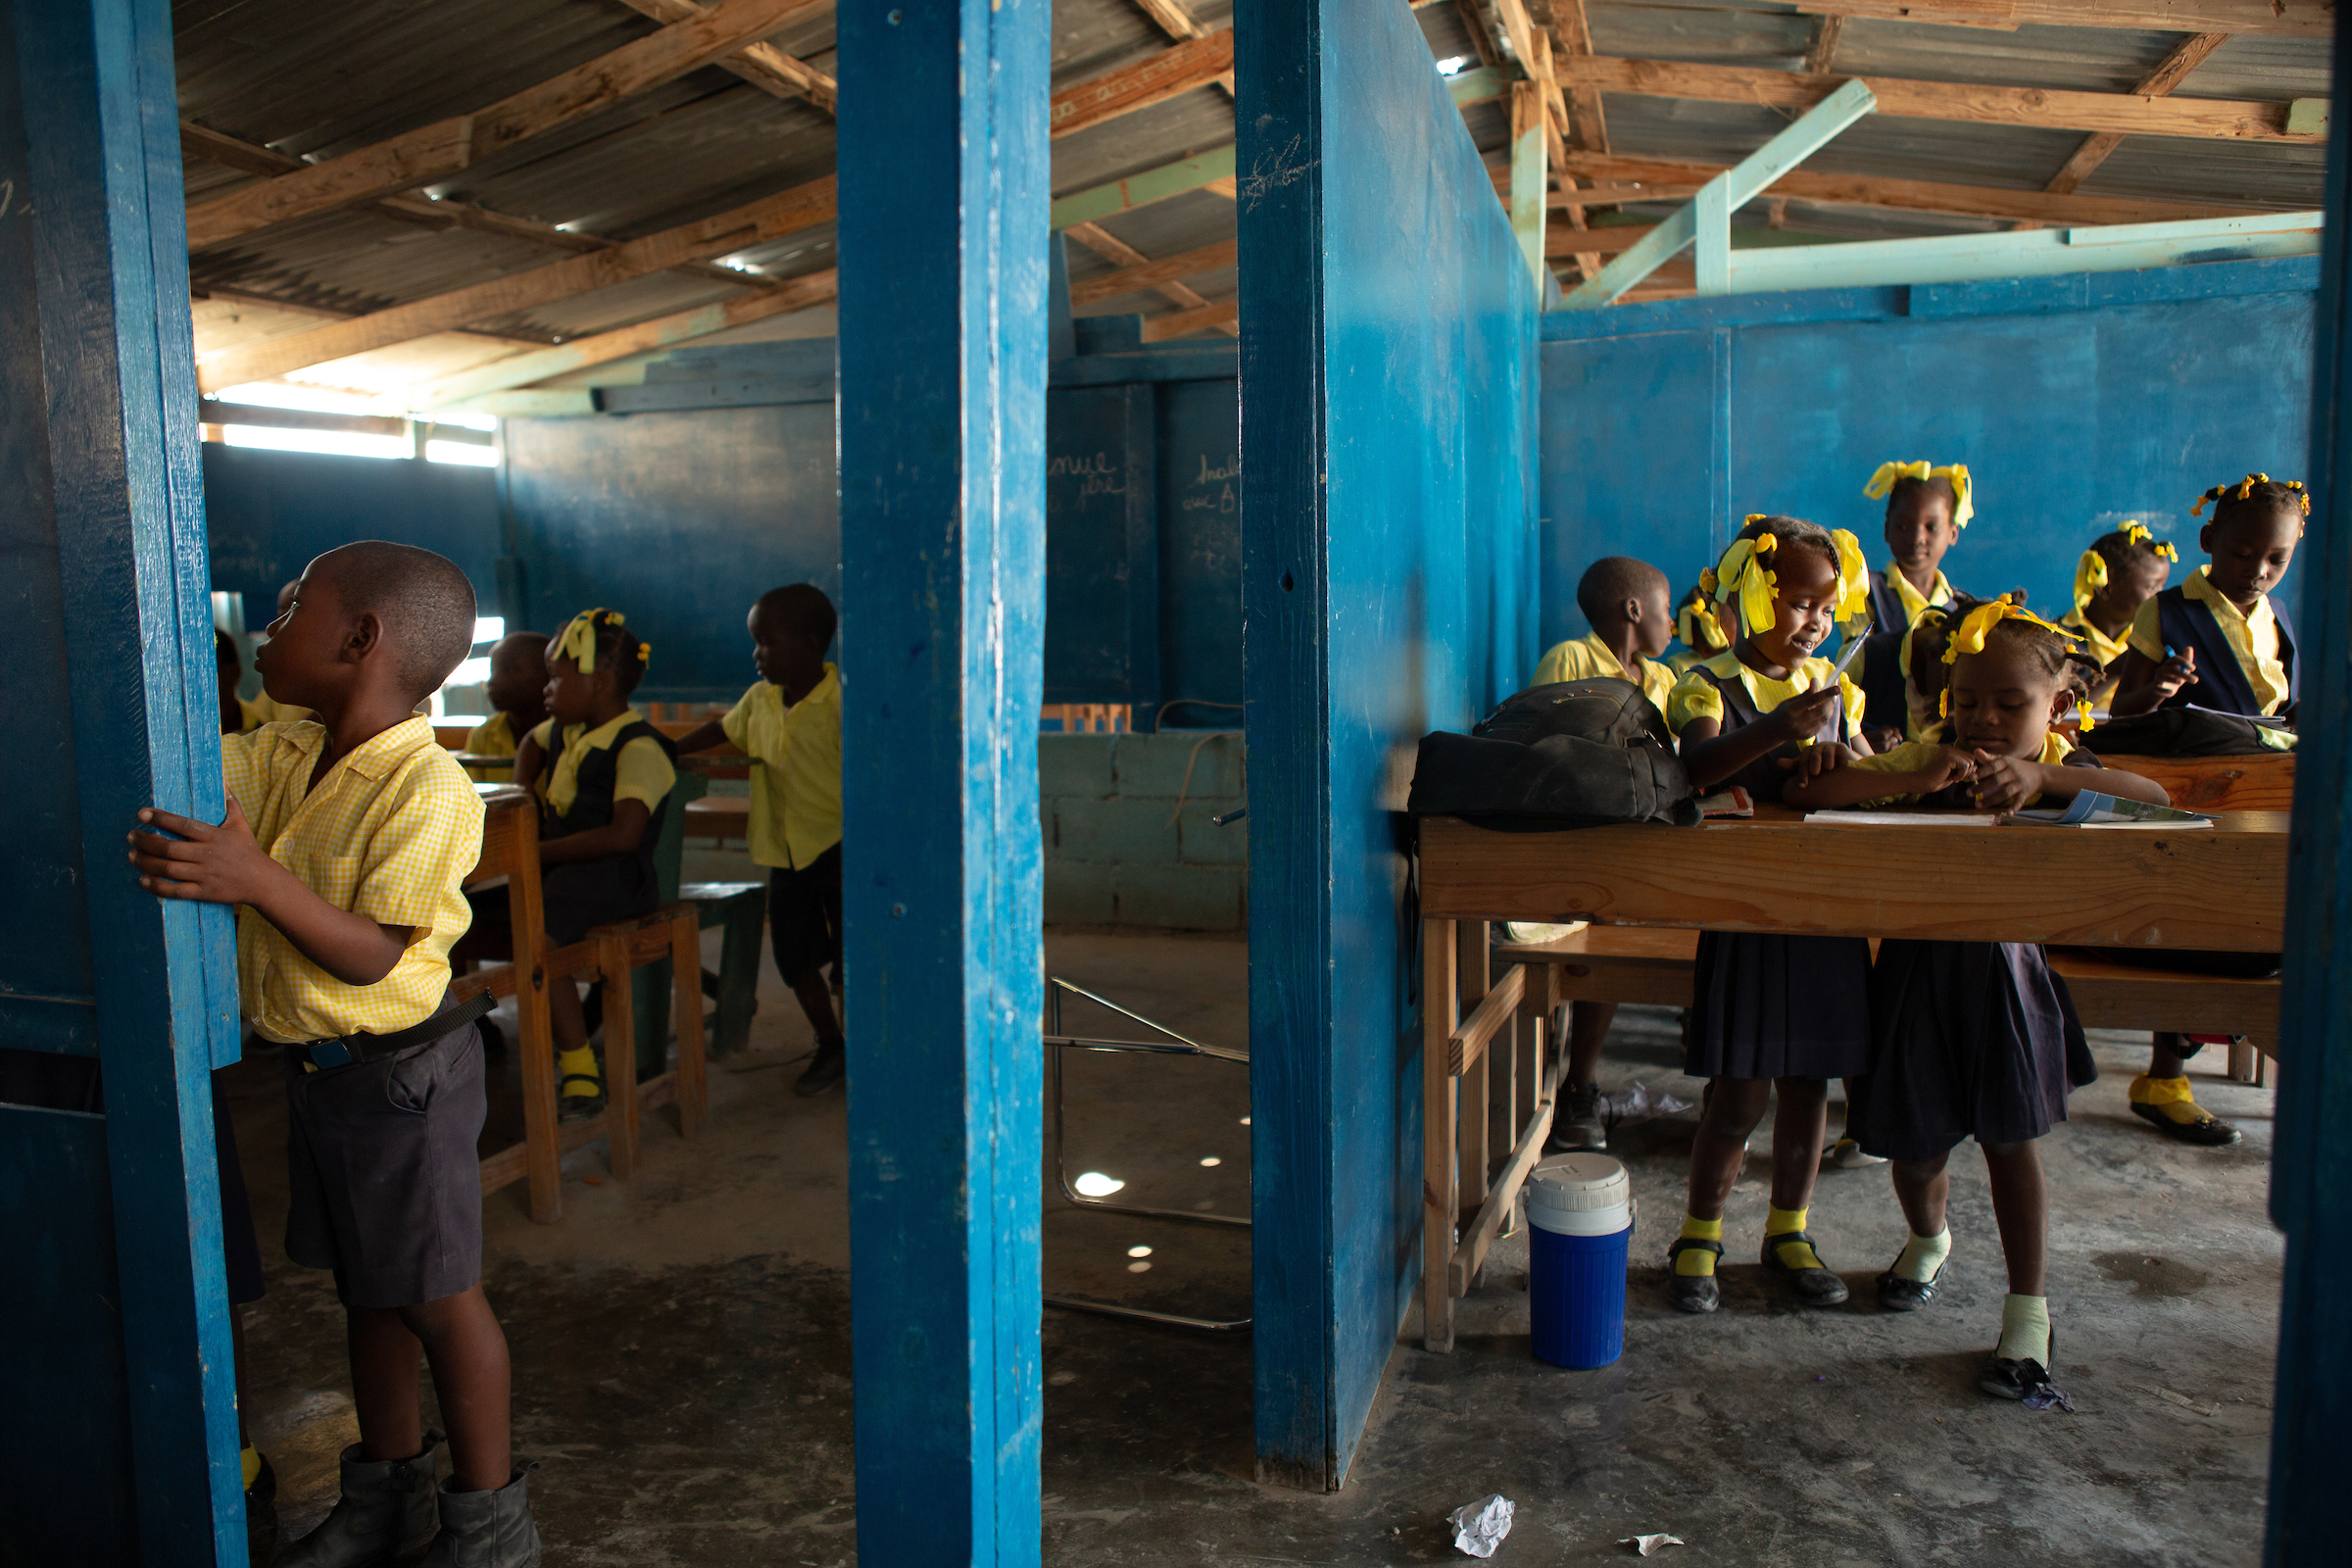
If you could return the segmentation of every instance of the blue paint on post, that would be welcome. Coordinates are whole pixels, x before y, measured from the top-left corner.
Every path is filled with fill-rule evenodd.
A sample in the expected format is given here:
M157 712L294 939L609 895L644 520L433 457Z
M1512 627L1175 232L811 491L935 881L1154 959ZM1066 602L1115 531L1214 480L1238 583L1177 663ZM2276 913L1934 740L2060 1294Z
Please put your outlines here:
M154 900L118 857L137 808L152 803L218 821L222 806L195 430L195 400L172 41L164 0L0 1L0 159L12 203L0 219L0 373L9 387L12 508L0 512L13 590L37 606L30 622L51 634L16 661L18 708L66 713L71 745L43 761L75 779L75 820L14 848L33 881L82 884L81 955L67 964L86 976L107 1106L104 1128L140 1561L242 1562L243 1524L208 1073L237 1052L228 910ZM0 976L15 990L18 935L58 925L58 907L38 898L6 906ZM104 1504L121 1454L89 1453L90 1494L41 1495L62 1516ZM8 1379L10 1434L50 1440L50 1413L18 1403L29 1382ZM24 944L37 964L61 958L53 930ZM44 1282L64 1292L90 1287L87 1277ZM62 1151L56 1179L74 1179Z
M2346 617L2352 594L2352 257L2344 230L2352 203L2352 32L2338 30L2311 413L2310 485L2316 509L2296 564L2311 590L2300 620L2301 740L2292 832L2280 1029L2283 1043L2272 1182L2272 1211L2286 1237L2265 1561L2269 1568L2315 1568L2342 1560L2342 1413L2352 1398L2352 1343L2343 1332L2343 1305L2352 1283L2352 1002L2341 980L2352 960L2352 826L2346 819L2352 797L2352 629Z
M2306 262L2218 264L2144 274L1690 301L1546 316L1543 349L1544 616L1535 650L1588 629L1573 601L1578 576L1594 558L1627 553L1657 564L1681 590L1694 582L1747 512L1782 512L1856 532L1876 565L1884 564L1883 506L1860 495L1868 474L1888 458L1966 462L1975 475L1977 515L1943 564L1956 586L1984 595L2024 587L2038 611L2068 609L2075 564L2105 514L2141 516L2198 564L2190 504L2210 484L2250 471L2299 473L2307 448L2315 273ZM2306 572L2299 564L2285 584L2291 596Z
M1244 589L1251 826L1251 1010L1257 1450L1260 1475L1312 1489L1344 1479L1418 1273L1421 1208L1417 927L1408 906L1401 808L1415 743L1430 728L1460 729L1522 679L1534 658L1535 296L1524 258L1408 8L1319 0L1237 12L1239 226L1243 267Z
M897 1565L1027 1564L1039 1559L1042 896L1035 732L1042 696L1050 23L1047 0L857 0L840 8L841 480L844 555L845 929L848 984L853 1320L860 1560ZM936 220L909 229L909 210Z

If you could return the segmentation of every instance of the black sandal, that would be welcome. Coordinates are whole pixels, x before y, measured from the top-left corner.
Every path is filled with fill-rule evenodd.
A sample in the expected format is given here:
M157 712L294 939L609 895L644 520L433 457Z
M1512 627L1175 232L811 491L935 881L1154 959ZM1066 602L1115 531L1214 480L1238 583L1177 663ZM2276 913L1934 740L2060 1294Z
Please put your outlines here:
M559 1121L575 1121L588 1119L603 1112L608 1104L601 1078L592 1075L566 1074L559 1082ZM585 1094L572 1094L565 1092L573 1082L589 1085L592 1092Z
M1667 1261L1669 1270L1669 1295L1672 1304L1680 1310L1691 1314L1713 1313L1720 1304L1719 1283L1714 1275L1685 1276L1674 1270L1674 1265L1681 1252L1688 1250L1700 1250L1712 1252L1719 1261L1725 1253L1721 1241L1682 1237L1670 1244Z
M1827 1267L1795 1268L1786 1263L1780 1256L1780 1248L1800 1243L1820 1254L1807 1231L1769 1234L1763 1241L1762 1261L1767 1269L1780 1274L1788 1281L1799 1301L1807 1306L1826 1307L1844 1303L1848 1298L1848 1290L1841 1278Z
M1877 1292L1883 1309L1899 1312L1915 1311L1930 1303L1939 1291L1941 1274L1948 1265L1948 1255L1939 1262L1936 1274L1924 1282L1901 1275L1891 1266L1877 1279Z
M1995 1397L2016 1401L2025 1401L2051 1386L2051 1370L2041 1362L2032 1358L2014 1359L1999 1356L1996 1352L1980 1374L1979 1385L1982 1391ZM2054 1362L2054 1332L2051 1332L2047 1352Z

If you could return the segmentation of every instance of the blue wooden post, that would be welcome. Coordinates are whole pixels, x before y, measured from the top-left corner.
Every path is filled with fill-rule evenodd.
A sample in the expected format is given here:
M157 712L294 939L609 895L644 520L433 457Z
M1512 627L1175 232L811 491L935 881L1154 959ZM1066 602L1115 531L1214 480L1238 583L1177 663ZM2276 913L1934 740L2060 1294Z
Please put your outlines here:
M1243 578L1251 859L1250 884L1255 1396L1258 1474L1315 1490L1344 1480L1416 1277L1422 1200L1420 1002L1401 807L1415 743L1430 728L1460 729L1517 684L1535 651L1534 380L1538 300L1526 258L1408 8L1365 0L1309 0L1236 10L1238 220L1242 263Z
M12 623L11 707L23 723L2 774L16 822L0 902L0 1045L99 1057L106 1104L102 1128L70 1113L10 1107L1 1134L15 1237L39 1245L58 1272L19 1278L17 1311L85 1300L96 1310L50 1326L87 1342L28 1344L0 1326L11 1358L87 1355L111 1368L91 1389L121 1388L114 1415L42 1402L40 1368L0 1379L8 1445L11 1544L57 1544L55 1560L107 1561L125 1540L119 1480L130 1483L138 1562L243 1563L243 1523L208 1073L237 1052L227 911L157 901L134 884L122 837L147 803L218 820L222 808L200 484L172 47L166 0L0 0L0 545ZM110 1214L112 1239L42 1234L51 1190L60 1215ZM109 1202L89 1202L101 1156Z
M2342 1561L2343 1414L2352 1397L2352 1340L2343 1331L2352 1274L2352 1006L2343 978L2352 968L2352 627L2346 624L2347 588L2352 586L2352 253L2344 226L2352 218L2352 32L2336 32L2320 301L2315 337L2309 483L2316 507L2295 567L2301 579L2299 758L2291 841L2280 1068L2272 1192L2272 1214L2286 1234L2266 1559L2273 1568L2314 1568Z
M840 417L852 1278L859 1557L895 1565L1034 1564L1039 1554L1042 883L1036 757L1042 688L1050 10L1047 0L851 0L840 7Z

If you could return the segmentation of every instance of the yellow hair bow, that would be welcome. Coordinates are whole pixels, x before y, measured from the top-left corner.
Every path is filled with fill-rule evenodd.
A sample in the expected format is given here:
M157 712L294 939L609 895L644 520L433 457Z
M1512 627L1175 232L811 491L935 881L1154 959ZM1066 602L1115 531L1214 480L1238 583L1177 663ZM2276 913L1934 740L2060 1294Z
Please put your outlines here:
M604 630L622 626L626 619L624 613L600 607L579 612L565 627L557 642L557 657L572 659L583 675L595 673L598 636ZM640 641L636 654L641 665L650 662L651 645Z
M1838 595L1834 617L1840 621L1851 619L1867 611L1869 600L1868 564L1859 540L1850 530L1837 529L1831 535L1838 552Z
M2170 542L2154 540L2151 530L2137 521L2126 521L2121 530L2130 545L2147 544L2152 554L2161 559L2173 562L2179 561L2178 552Z
M1777 536L1767 531L1752 538L1737 540L1727 551L1716 568L1715 599L1728 603L1736 593L1740 602L1742 625L1751 636L1770 628L1777 619L1777 578L1762 559L1778 550Z
M1676 612L1677 635L1686 646L1693 650L1721 651L1728 645L1712 610L1712 570L1702 574L1701 587L1704 591L1695 601L1686 602Z
M2077 611L2082 612L2097 592L2108 585L2110 578L2105 559L2094 549L2084 551L2080 559L2074 581L2073 599Z
M1906 478L1927 481L1941 477L1950 483L1955 498L1954 520L1956 527L1965 527L1973 515L1972 478L1966 465L1954 464L1938 467L1926 461L1908 463L1892 462L1882 464L1866 484L1863 494L1869 499L1885 499L1897 482Z
M2235 500L2248 500L2255 485L2271 483L2267 473L2249 473L2234 485ZM2192 517L2201 514L2204 506L2222 499L2231 491L2233 487L2227 483L2209 489L2192 507ZM2302 481L2280 481L2282 488L2296 493L2302 514L2307 517L2311 510L2310 498Z
M2086 734L2095 726L2091 709L2086 699L2078 698L2075 706L2078 724L2078 733Z
M2020 605L2002 599L1993 601L1968 612L1950 634L1942 662L1953 664L1961 655L1982 653L1992 628L2004 620L2022 620L2050 631L2073 644L2082 641L2077 635L2035 614Z

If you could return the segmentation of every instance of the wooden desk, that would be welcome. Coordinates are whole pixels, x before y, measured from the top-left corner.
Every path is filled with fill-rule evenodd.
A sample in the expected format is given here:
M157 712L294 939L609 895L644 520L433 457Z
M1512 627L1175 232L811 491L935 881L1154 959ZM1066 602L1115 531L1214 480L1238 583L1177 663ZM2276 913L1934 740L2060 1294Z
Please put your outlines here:
M1558 990L1554 966L1513 966L1491 978L1490 920L1600 922L1758 932L2270 952L2283 948L2287 820L2285 811L2223 811L2213 829L2106 831L1937 824L1928 812L1917 825L1805 824L1796 810L1760 807L1756 819L1681 828L1642 824L1538 834L1499 834L1445 817L1420 822L1424 1031L1424 1337L1429 1349L1451 1349L1453 1299L1467 1292L1543 1147L1559 1069L1544 1038Z
M2202 758L2170 758L2098 755L2105 765L2149 777L2164 786L2174 806L2200 811L2242 809L2291 810L2296 767L2294 752Z
M533 1220L548 1224L561 1217L561 1132L558 1119L554 1053L548 1004L549 971L538 855L538 809L531 796L510 785L476 785L485 807L482 851L467 887L506 879L511 926L516 948L514 960L452 979L451 994L460 1001L481 992L516 998L519 1062L522 1075L525 1140L480 1161L483 1196L527 1176Z

